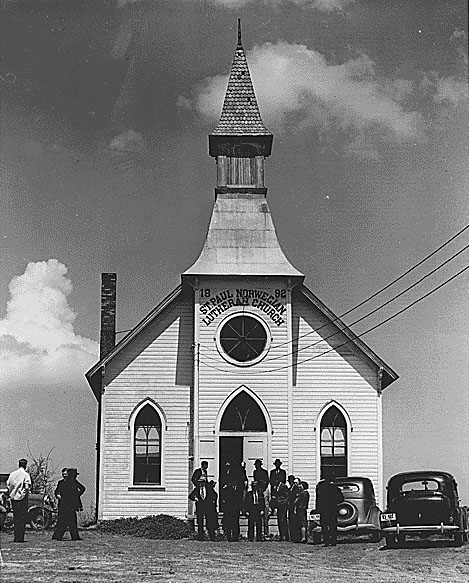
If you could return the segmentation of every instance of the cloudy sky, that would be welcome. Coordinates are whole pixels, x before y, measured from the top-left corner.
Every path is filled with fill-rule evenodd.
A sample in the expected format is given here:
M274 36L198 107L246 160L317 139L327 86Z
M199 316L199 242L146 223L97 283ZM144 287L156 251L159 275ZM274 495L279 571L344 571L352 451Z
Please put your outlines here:
M281 244L292 263L306 275L306 285L340 316L396 278L469 224L467 183L467 8L463 0L5 0L0 9L2 46L1 74L0 353L0 471L11 471L19 456L52 448L55 464L80 467L82 481L93 489L96 402L82 375L96 360L99 329L99 288L101 271L118 273L118 331L134 327L180 280L180 275L195 259L203 243L213 203L216 170L207 150L207 135L216 125L236 44L236 18L242 17L243 41L264 123L274 134L274 149L266 168L269 201ZM469 468L466 462L469 409L469 272L464 273L409 310L362 338L401 376L384 394L385 478L400 470L438 467L453 472L461 485L463 500L469 505ZM449 279L469 263L465 251L405 295L351 328L361 334ZM366 305L343 318L349 325L443 263L469 243L467 230L413 273Z

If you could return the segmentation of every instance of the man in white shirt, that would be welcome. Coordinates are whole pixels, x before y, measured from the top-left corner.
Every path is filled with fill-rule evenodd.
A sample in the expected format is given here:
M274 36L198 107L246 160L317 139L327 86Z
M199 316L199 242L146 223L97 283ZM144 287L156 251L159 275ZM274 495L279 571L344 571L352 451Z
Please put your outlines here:
M24 543L24 539L28 508L28 494L31 487L31 480L30 476L26 470L27 466L27 459L20 459L18 469L10 474L7 483L10 498L12 505L14 517L14 542Z

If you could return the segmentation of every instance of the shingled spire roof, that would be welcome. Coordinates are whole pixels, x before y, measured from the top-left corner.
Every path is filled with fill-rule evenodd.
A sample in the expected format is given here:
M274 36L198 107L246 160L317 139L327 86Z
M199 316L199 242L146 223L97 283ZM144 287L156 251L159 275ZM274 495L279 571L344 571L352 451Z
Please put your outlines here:
M217 127L213 130L212 135L271 135L263 124L259 110L248 66L241 39L241 30L240 19L238 19L238 42L232 65L221 116Z

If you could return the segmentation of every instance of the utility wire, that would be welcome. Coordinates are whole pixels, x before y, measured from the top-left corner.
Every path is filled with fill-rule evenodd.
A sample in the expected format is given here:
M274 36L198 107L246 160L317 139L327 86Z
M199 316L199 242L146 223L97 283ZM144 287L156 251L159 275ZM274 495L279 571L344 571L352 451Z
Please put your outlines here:
M469 244L456 253L451 257L414 283L384 303L353 322L349 325L347 327L353 326L364 320L385 307L412 289L444 266L469 248ZM295 349L285 355L295 354L312 347L337 335L343 332L339 329L338 331L322 339L304 347ZM284 355L273 357L268 359L269 361L276 360L283 357Z
M436 249L402 274L385 286L361 302L339 316L332 322L335 322L341 319L373 299L399 281L432 257L464 232L469 229L469 225L468 224ZM292 342L293 341L286 341L271 348L275 349ZM296 341L315 332L313 331L298 337L295 341ZM327 324L316 330L317 331L327 325Z
M384 303L350 324L348 328L364 320L385 307L415 287L425 280L469 248L469 244L462 249L454 254L448 259L405 289ZM339 330L311 344L298 348L286 353L266 359L265 362L277 360L289 355L293 355L313 347L316 345L328 340L339 334L343 333L343 330L339 328ZM329 324L324 324L324 325L289 342L295 343L301 338L318 331ZM288 343L283 343L272 348L277 348ZM208 358L214 360L218 360L207 355L204 355ZM332 321L332 323L336 322L338 318ZM359 305L362 305L366 302L363 302ZM209 350L214 351L211 347ZM353 310L349 310L349 313Z
M383 325L409 309L424 299L428 297L456 278L464 272L469 269L469 265L464 268L429 292L414 301L410 304L386 319L363 332L355 335L347 341L312 357L303 360L297 363L287 365L268 370L261 370L254 372L243 371L247 375L256 375L274 372L285 369L292 368L293 366L297 366L323 356L344 346L365 335ZM226 373L238 374L239 370L228 370L219 368L206 363L202 357L201 363L210 368Z

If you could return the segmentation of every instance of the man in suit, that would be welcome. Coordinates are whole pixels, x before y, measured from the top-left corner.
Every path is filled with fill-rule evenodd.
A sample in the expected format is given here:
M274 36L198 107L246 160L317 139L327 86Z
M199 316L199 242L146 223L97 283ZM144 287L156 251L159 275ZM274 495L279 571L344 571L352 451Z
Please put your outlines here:
M280 541L289 541L289 532L287 516L290 491L284 482L279 482L276 492L276 499L277 519Z
M201 463L201 467L196 469L193 473L191 480L194 486L197 487L198 485L198 481L202 476L208 483L208 462L206 461L202 461Z
M330 480L325 479L320 481L316 487L316 508L321 516L321 525L324 541L324 546L336 546L337 542L337 507L344 499L343 495L340 489Z
M285 470L281 469L282 462L280 459L276 459L273 465L276 467L270 471L270 475L269 480L270 484L271 504L272 509L277 509L277 497L278 487L280 483L286 484L286 480L287 478Z
M225 478L225 482L221 488L220 497L220 502L223 503L223 528L229 542L235 542L239 540L239 517L244 491L243 484L240 480L236 472L228 472Z
M256 540L260 542L263 540L262 532L263 522L263 518L266 512L265 500L259 483L253 480L252 485L252 489L246 494L245 503L245 509L248 514L248 541L254 541L254 530L256 535Z
M85 486L77 481L78 471L74 468L68 468L66 478L58 482L55 495L59 502L57 522L55 530L52 539L60 541L68 527L72 540L81 540L78 532L76 512L82 510L81 496L86 490Z
M296 499L299 492L299 484L300 480L293 475L289 475L287 479L288 485L287 518L288 527L289 533L289 540L293 542L298 542L301 538L299 529L294 509Z
M269 537L269 511L270 503L269 480L269 473L262 466L262 459L256 459L254 463L255 468L253 472L253 481L257 483L258 491L263 494L264 499L265 511L262 517L264 532L264 536L267 540Z
M218 496L214 489L215 483L212 479L209 483L203 476L198 479L196 488L191 495L196 503L196 511L198 530L198 541L204 541L204 521L211 541L215 541L215 532L218 527L217 506Z

